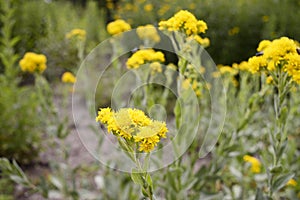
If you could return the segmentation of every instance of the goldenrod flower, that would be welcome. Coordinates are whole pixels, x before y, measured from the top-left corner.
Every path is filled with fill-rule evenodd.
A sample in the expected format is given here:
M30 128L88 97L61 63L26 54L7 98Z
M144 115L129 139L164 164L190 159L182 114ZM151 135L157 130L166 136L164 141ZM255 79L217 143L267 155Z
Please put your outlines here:
M243 158L244 161L247 162L251 163L251 171L254 173L260 173L261 171L261 163L257 158L247 155L246 154Z
M42 54L38 54L31 52L29 52L24 55L24 57L20 60L19 64L21 68L22 71L32 73L37 72L41 73L47 68L46 64L47 60L46 56Z
M187 36L196 35L201 33L205 33L207 29L207 25L204 21L200 20L197 20L195 16L193 14L186 10L182 10L178 12L172 17L166 21L163 21L159 22L159 29L163 30L172 31L181 31L187 35Z
M297 183L295 179L291 179L285 184L288 186L293 186L293 187L297 186Z
M152 49L141 49L143 50L139 50L132 55L126 62L127 68L132 69L136 69L140 67L142 65L148 62L156 62L154 61L160 62L164 62L165 60L164 55L162 52L158 51L157 52Z
M152 151L157 144L161 138L166 138L166 134L168 130L165 123L160 121L152 120L148 117L147 117L143 111L136 109L129 108L125 108L121 109L117 112L112 111L110 108L103 108L98 112L98 116L96 117L96 121L100 122L107 125L108 132L112 132L115 135L129 141L137 143L139 151L148 152Z
M61 80L63 81L61 82L68 83L75 83L76 82L76 78L73 74L69 72L65 72L62 76Z
M263 71L269 74L268 72L274 71L278 69L281 72L286 72L292 79L296 83L300 84L300 56L297 51L297 43L293 40L286 37L282 37L271 41L265 40L261 41L257 50L262 52L260 56L256 56L252 57L248 60L248 70L253 73L257 73L258 72Z
M78 38L80 40L85 40L86 36L86 31L82 29L74 29L72 30L66 34L66 38L69 39L74 38Z
M107 30L109 34L114 35L119 34L126 31L130 30L131 28L130 24L129 24L123 20L122 19L118 19L114 21L109 23L107 26Z
M160 41L160 37L159 34L158 34L156 29L153 25L149 24L144 26L139 26L136 30L138 37L143 40L148 40L156 42L156 43Z

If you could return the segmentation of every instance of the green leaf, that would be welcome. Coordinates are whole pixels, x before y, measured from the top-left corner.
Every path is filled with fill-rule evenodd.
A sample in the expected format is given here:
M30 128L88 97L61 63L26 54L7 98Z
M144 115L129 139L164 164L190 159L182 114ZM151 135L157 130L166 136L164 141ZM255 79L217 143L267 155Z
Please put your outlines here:
M144 184L144 181L141 173L137 172L139 171L135 169L132 169L131 176L131 178L135 184L141 185L143 188Z
M146 178L146 183L150 186L152 187L153 185L152 179L150 175L150 174L147 173Z
M294 173L290 173L282 175L278 177L277 177L273 183L271 188L273 192L275 192L279 190L285 186L289 180L293 178L294 177Z
M52 184L58 189L61 190L63 190L63 185L62 181L57 178L57 177L50 175L49 174L49 179Z
M180 127L181 113L181 105L180 107L181 103L180 98L178 98L175 105L174 110L174 112L176 120L176 127L178 128Z
M270 169L270 172L274 174L281 173L283 170L282 166L280 165L273 167Z

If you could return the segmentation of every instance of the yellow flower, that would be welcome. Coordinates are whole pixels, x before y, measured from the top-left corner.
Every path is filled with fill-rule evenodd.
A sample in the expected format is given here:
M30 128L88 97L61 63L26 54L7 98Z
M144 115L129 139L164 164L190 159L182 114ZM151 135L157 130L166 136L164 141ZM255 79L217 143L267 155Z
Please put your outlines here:
M131 29L131 26L123 20L122 19L118 19L114 21L109 23L107 26L107 30L109 34L114 35L119 34L123 32L127 31Z
M184 32L187 36L196 35L201 33L205 33L207 29L207 25L204 21L200 20L197 20L195 16L193 14L186 10L181 10L178 12L172 17L166 21L163 21L159 22L159 28L160 30L175 31L180 31Z
M153 9L153 5L151 4L147 4L144 6L144 10L148 12L151 12Z
M157 62L154 62L150 64L150 68L153 70L151 72L153 76L155 73L161 73L162 71L161 63Z
M300 56L297 50L297 42L293 40L286 37L282 37L271 41L265 40L261 41L257 50L262 52L262 55L253 57L248 60L248 70L253 73L256 73L261 71L268 72L273 71L286 72L292 79L296 83L300 84Z
M246 154L243 158L243 159L245 162L249 162L251 165L251 171L254 173L260 173L261 171L261 163L257 158L247 155Z
M24 57L20 60L19 64L21 68L22 71L32 73L37 72L41 73L47 68L46 64L47 60L46 56L42 54L38 54L31 52L29 52L24 55Z
M268 76L266 80L267 85L268 84L271 84L273 81L273 77L272 76Z
M267 40L262 40L259 44L258 48L257 49L258 52L262 51L268 47L271 43L271 41Z
M221 74L227 74L228 73L233 76L237 74L238 72L235 68L228 66L224 66L220 65L222 66L219 65L219 69Z
M68 39L73 38L78 38L80 40L84 40L86 36L86 31L82 29L74 29L72 30L66 34L66 38Z
M158 34L156 29L153 25L149 24L144 26L139 26L136 30L138 37L143 40L148 40L156 42L156 43L160 41L160 37L159 34Z
M75 83L76 82L76 78L75 77L72 73L68 72L65 72L62 76L61 80L63 81L61 82L68 83Z
M96 121L105 124L107 127L108 132L111 132L118 137L120 137L128 141L134 142L139 146L138 151L148 152L152 151L157 144L161 138L166 138L166 134L168 130L165 123L160 121L152 120L148 117L147 117L143 111L137 109L127 108L123 108L116 112L113 111L109 108L103 108L98 112L98 116L96 117Z
M248 70L252 73L254 74L260 71L260 69L266 66L267 64L267 60L262 56L256 56L249 58L248 63Z
M147 117L143 111L136 109L128 109L130 117L135 125L142 126L148 126L151 122L150 118Z
M232 36L238 34L240 32L240 28L238 27L234 27L228 31L228 35Z
M194 38L198 43L204 47L204 48L209 46L210 44L210 40L207 38L203 38L198 35L195 35Z
M132 55L126 62L127 68L132 69L136 69L140 67L142 65L148 62L153 62L155 61L160 62L164 62L165 60L164 55L162 52L158 51L156 52L152 49L141 49L143 50L139 50Z
M293 187L297 186L297 183L295 179L291 179L285 184L288 186L293 186Z

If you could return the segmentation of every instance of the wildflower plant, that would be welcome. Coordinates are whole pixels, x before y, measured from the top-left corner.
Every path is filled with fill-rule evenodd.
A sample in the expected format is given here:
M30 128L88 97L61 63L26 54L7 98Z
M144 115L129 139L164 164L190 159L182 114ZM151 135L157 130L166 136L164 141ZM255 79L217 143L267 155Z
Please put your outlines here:
M165 123L163 122L152 120L146 116L144 112L140 110L128 108L123 108L116 112L111 110L110 108L101 108L97 115L96 121L100 122L106 125L109 133L111 133L117 137L119 144L122 149L130 158L136 165L136 169L132 169L131 176L133 181L138 184L142 187L142 191L145 197L149 197L149 199L153 199L153 184L150 175L147 171L150 153L156 147L158 142L163 138L166 138L166 134L168 130ZM143 152L147 153L143 165L141 163L138 152Z
M274 126L270 128L269 133L270 142L272 149L271 153L272 155L272 163L268 167L268 197L272 198L281 187L294 176L293 172L287 172L283 167L282 158L285 154L288 142L288 133L286 127L288 120L288 115L290 111L288 96L294 86L299 84L300 64L300 57L297 44L294 40L286 37L282 37L271 41L267 41L265 40L260 43L257 49L258 53L256 56L249 58L248 63L250 72L254 74L259 73L264 77L269 85L274 88L273 92L275 120ZM282 183L279 188L279 182Z

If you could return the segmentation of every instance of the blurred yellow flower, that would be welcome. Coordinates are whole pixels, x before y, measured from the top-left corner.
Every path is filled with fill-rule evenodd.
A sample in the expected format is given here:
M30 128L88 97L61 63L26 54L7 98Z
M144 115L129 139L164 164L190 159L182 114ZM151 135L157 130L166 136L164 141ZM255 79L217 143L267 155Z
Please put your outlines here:
M238 27L234 27L228 31L228 35L232 36L235 35L236 35L240 32L240 28Z
M156 29L153 25L149 24L144 26L139 26L136 30L136 32L139 38L143 40L148 40L156 42L156 43L160 41L160 37L159 34L158 34Z
M297 183L295 179L291 179L285 184L288 186L293 186L293 187L297 186Z
M75 83L76 82L76 78L75 77L72 73L68 72L65 72L62 76L61 80L63 81L61 82L68 83Z
M247 155L246 154L243 158L244 161L250 163L251 165L251 171L254 173L260 173L261 171L261 163L257 158Z
M132 55L126 62L127 68L132 69L136 69L140 67L142 65L148 62L158 61L159 62L164 62L165 60L164 55L162 52L158 51L157 52L152 49L141 49L143 50L139 50Z
M198 35L195 35L194 38L197 42L205 48L209 46L210 44L210 40L207 38L203 38Z
M109 23L107 26L107 30L109 34L114 35L119 34L123 32L127 31L131 29L131 26L123 20L122 19L118 19L114 21Z
M153 9L153 5L149 3L150 4L146 4L144 7L144 10L148 12L151 12Z
M72 30L66 34L66 38L69 39L74 38L78 38L80 40L84 40L86 37L86 31L82 29L74 29Z
M31 52L29 52L24 55L24 57L20 60L19 64L21 68L22 71L32 73L36 72L41 73L47 68L46 64L47 60L46 56L42 54L38 54Z
M156 73L161 73L162 71L161 63L159 62L154 62L150 64L150 67L152 71L151 72L152 75Z
M271 84L273 81L273 77L272 76L268 76L266 79L266 83L269 84Z

